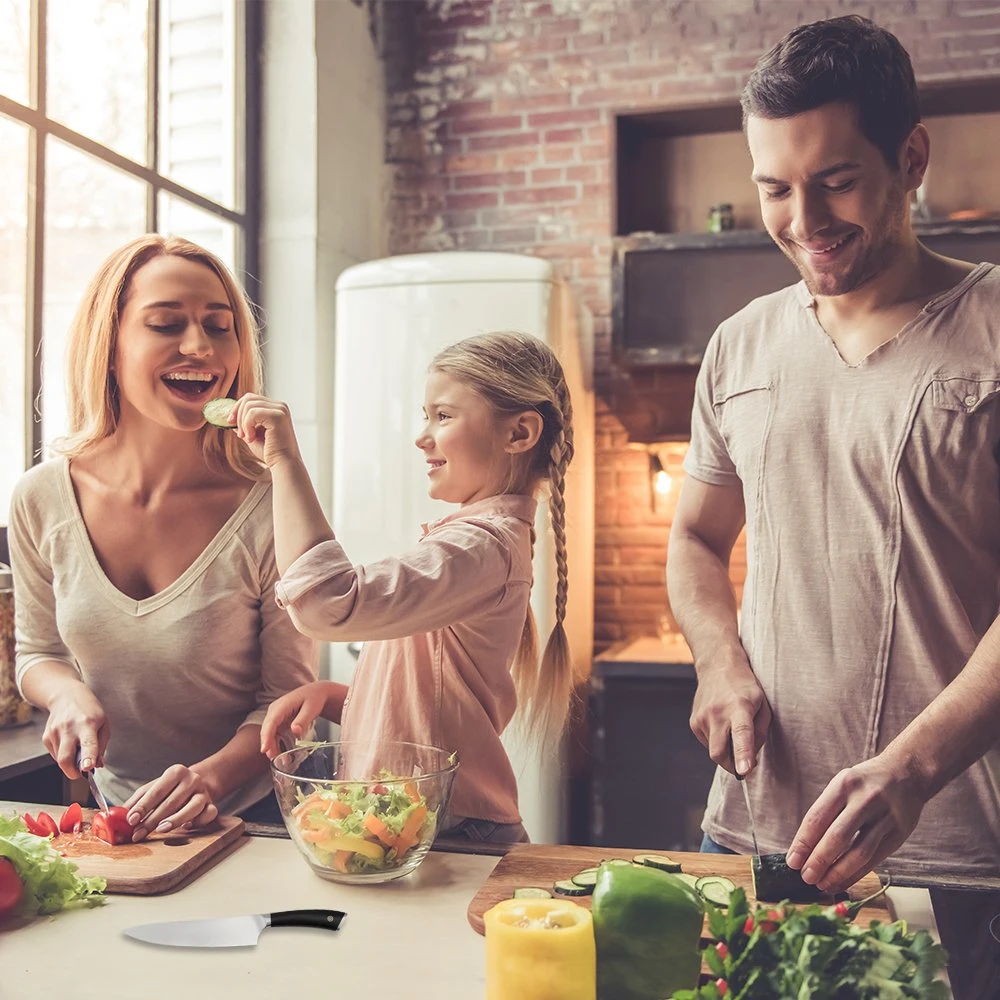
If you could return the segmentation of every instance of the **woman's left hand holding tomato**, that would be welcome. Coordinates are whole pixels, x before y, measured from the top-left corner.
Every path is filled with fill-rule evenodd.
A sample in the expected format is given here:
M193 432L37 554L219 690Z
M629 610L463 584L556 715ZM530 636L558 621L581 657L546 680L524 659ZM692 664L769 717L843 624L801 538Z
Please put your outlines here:
M162 775L137 789L125 804L129 821L133 828L132 842L143 840L150 832L166 833L174 829L206 826L215 820L219 812L212 792L203 776L189 767L175 763L167 768Z

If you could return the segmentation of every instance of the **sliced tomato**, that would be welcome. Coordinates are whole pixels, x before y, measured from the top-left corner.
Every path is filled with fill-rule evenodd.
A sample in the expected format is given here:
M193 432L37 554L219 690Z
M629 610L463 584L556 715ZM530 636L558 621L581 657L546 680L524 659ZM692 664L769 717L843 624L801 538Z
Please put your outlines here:
M132 828L127 819L127 810L120 806L113 806L106 812L96 813L92 819L91 830L92 835L111 845L117 845L130 843L132 838Z
M59 827L55 820L45 811L39 813L36 819L36 823L42 832L38 835L45 836L59 837Z
M35 818L29 813L22 814L22 819L31 834L38 836L45 836L46 834Z
M6 858L0 858L0 923L17 909L23 896L24 886L12 863Z
M78 802L74 802L67 807L59 821L59 828L62 833L75 833L81 831L83 820L82 808Z

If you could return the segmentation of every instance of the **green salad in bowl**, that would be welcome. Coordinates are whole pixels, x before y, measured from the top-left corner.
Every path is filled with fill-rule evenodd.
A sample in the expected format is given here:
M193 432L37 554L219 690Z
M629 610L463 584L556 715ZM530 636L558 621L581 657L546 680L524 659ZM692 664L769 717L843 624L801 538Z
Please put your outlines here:
M330 880L349 883L380 882L406 875L418 866L430 848L445 813L457 764L455 755L434 747L399 742L369 743L342 742L303 745L278 755L272 763L272 777L286 827L301 853L316 873Z

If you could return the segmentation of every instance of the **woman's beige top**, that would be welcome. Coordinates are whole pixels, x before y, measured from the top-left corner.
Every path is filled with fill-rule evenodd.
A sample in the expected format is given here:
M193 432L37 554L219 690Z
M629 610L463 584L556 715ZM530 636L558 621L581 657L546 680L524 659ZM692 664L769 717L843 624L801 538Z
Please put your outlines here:
M111 803L121 803L140 785L158 776L172 763L191 764L210 756L231 740L241 726L261 723L268 704L280 695L315 678L315 643L299 633L273 599L277 571L274 560L270 483L258 483L194 563L169 587L148 599L136 600L120 592L107 578L95 554L78 507L66 458L33 467L18 483L12 500L9 537L15 584L18 685L34 664L51 659L73 666L103 705L111 726L105 766L95 776ZM223 812L237 812L266 795L272 786L267 771L217 804Z
M353 566L338 540L321 543L295 561L278 584L277 597L300 629L320 639L365 642L342 718L343 740L399 740L434 745L459 754L459 764L450 809L451 816L519 823L516 779L500 738L516 708L516 696L510 670L526 618L532 575L530 535L536 503L529 495L507 495L484 499L424 527L424 535L411 551L364 566Z

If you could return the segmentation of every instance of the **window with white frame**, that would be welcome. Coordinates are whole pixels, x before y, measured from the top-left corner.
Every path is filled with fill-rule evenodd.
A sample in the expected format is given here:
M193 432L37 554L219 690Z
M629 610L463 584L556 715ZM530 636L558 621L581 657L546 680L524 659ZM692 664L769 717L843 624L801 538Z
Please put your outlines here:
M254 0L0 0L0 524L5 523L13 485L26 468L46 455L47 446L66 431L65 354L67 328L88 280L109 252L145 231L184 236L219 254L255 293L256 225L247 205L252 201L252 114L256 14Z

